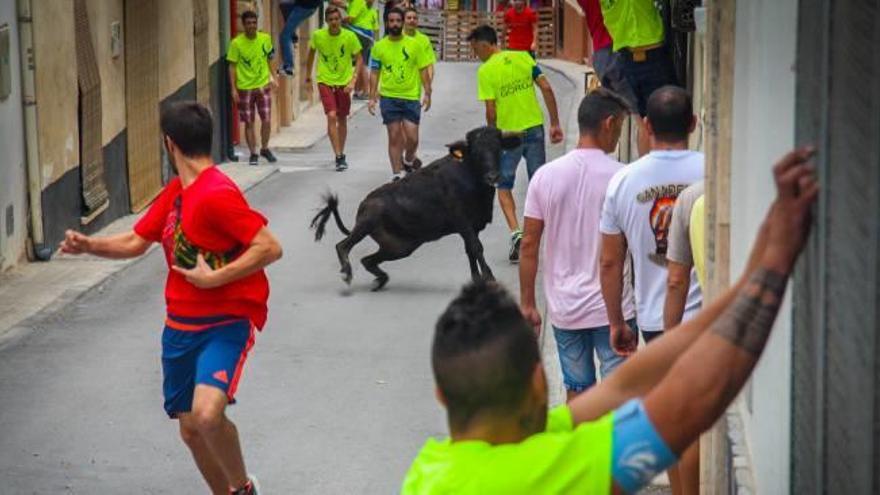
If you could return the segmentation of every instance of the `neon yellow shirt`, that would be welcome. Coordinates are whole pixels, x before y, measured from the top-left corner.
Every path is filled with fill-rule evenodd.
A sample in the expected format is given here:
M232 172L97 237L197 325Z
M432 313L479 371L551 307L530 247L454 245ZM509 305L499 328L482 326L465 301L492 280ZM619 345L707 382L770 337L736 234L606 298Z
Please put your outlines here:
M705 195L698 198L694 203L691 211L689 225L689 236L694 266L700 286L705 289L706 276L705 269L705 210L704 203Z
M248 90L262 88L270 82L270 73L269 60L274 54L271 37L267 34L262 32L258 32L252 40L243 33L237 35L230 43L227 55L227 61L235 63L236 79L236 87L240 90Z
M330 33L329 28L325 27L314 32L310 38L309 47L316 50L316 57L318 61L316 82L331 86L347 86L354 76L354 69L352 63L353 57L361 52L361 45L355 34L348 30L342 28L336 36Z
M452 442L448 439L441 441L429 439L417 456L410 468L403 483L401 494L436 495L444 494L477 495L587 494L602 495L611 493L612 441L613 417L611 413L596 421L582 424L574 428L570 411L567 406L560 406L550 411L546 430L516 444L494 445L480 441Z
M377 42L371 50L371 69L380 71L379 84L380 96L418 101L421 96L421 80L420 71L431 65L433 52L428 53L421 44L412 38L403 35L399 41L393 41L387 36Z
M496 127L503 131L522 131L543 124L543 115L535 89L535 80L541 74L535 61L527 51L502 51L491 56L478 70L478 97L481 101L494 100L496 108Z
M614 51L629 47L637 47L661 43L664 39L664 32L663 23L659 13L654 5L654 0L600 0L605 26L612 38Z
M379 28L379 15L376 7L367 5L366 0L352 0L348 6L348 16L352 18L351 25L370 31L377 31Z
M422 47L422 49L427 51L430 59L430 63L432 64L436 63L436 54L432 43L429 37L420 31L416 30L413 35L406 35L419 43Z

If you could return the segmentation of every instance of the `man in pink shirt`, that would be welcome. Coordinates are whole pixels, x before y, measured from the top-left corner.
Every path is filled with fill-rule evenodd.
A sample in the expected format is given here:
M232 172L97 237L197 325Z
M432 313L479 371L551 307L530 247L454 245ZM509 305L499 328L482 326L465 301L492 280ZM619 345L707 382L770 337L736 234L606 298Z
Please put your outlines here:
M599 273L599 259L601 244L599 224L606 189L611 178L623 166L606 155L616 148L624 119L630 108L623 98L607 89L600 88L587 95L580 104L578 115L580 135L577 148L560 158L544 165L534 175L529 185L525 206L524 234L521 247L520 272L521 311L531 324L540 329L542 318L536 306L535 287L540 243L544 240L543 258L544 286L550 322L554 329L568 400L596 383L593 351L598 354L603 378L624 360L612 350L609 340L609 323L602 294ZM625 313L629 320L635 315L631 298L626 298Z

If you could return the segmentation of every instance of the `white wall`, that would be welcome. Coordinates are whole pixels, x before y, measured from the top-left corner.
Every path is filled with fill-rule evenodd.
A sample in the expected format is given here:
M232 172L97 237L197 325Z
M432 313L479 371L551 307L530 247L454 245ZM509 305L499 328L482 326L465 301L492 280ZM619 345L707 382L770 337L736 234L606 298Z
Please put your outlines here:
M734 90L733 147L731 170L731 277L738 276L745 262L759 225L774 194L771 168L776 159L794 146L795 84L794 68L796 49L797 15L798 0L775 0L771 2L737 1ZM766 350L743 397L743 417L757 491L763 494L789 494L791 367L791 304L788 296Z
M0 2L0 25L8 24L10 38L12 93L8 98L0 101L0 260L0 271L16 263L24 254L28 228L26 222L27 216L25 172L25 159L22 114L18 34L15 2ZM11 236L7 236L7 207L13 206L13 231Z

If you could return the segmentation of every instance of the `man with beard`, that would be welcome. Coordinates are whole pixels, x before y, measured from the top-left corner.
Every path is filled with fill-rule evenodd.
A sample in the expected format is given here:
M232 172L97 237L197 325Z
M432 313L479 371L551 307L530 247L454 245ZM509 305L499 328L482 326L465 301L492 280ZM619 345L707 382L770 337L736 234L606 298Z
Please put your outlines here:
M392 170L392 181L401 179L402 170L411 171L420 167L421 163L416 154L419 140L419 127L422 109L426 112L430 109L432 88L428 70L433 62L433 52L413 38L403 35L404 11L394 7L388 13L386 20L386 36L375 44L372 51L369 112L375 116L376 105L380 105L383 122L387 129L389 154Z
M213 494L253 495L258 493L257 479L247 474L236 427L225 415L227 405L232 404L247 356L254 343L255 330L262 329L266 321L269 287L264 268L281 257L281 246L266 226L268 220L251 208L236 185L214 165L211 156L213 125L211 113L197 102L178 102L166 108L161 115L163 142L177 177L171 180L131 231L107 237L93 237L69 230L59 249L68 254L89 254L110 258L130 258L142 255L153 242L161 243L169 270L165 290L167 313L162 339L164 408L170 418L178 419L180 435L190 450L201 473Z

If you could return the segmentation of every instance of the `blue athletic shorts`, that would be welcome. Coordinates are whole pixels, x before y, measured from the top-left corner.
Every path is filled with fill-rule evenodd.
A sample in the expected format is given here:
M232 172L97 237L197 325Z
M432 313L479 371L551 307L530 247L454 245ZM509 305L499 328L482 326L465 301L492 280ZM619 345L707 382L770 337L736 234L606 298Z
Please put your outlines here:
M411 100L387 97L380 98L380 109L384 125L405 120L409 121L417 125L420 123L421 105L418 100Z
M170 418L176 418L179 413L191 411L195 386L200 383L222 389L226 394L230 404L235 402L234 396L249 351L253 345L255 327L247 318L224 316L192 318L168 315L162 337L162 353L164 408Z

